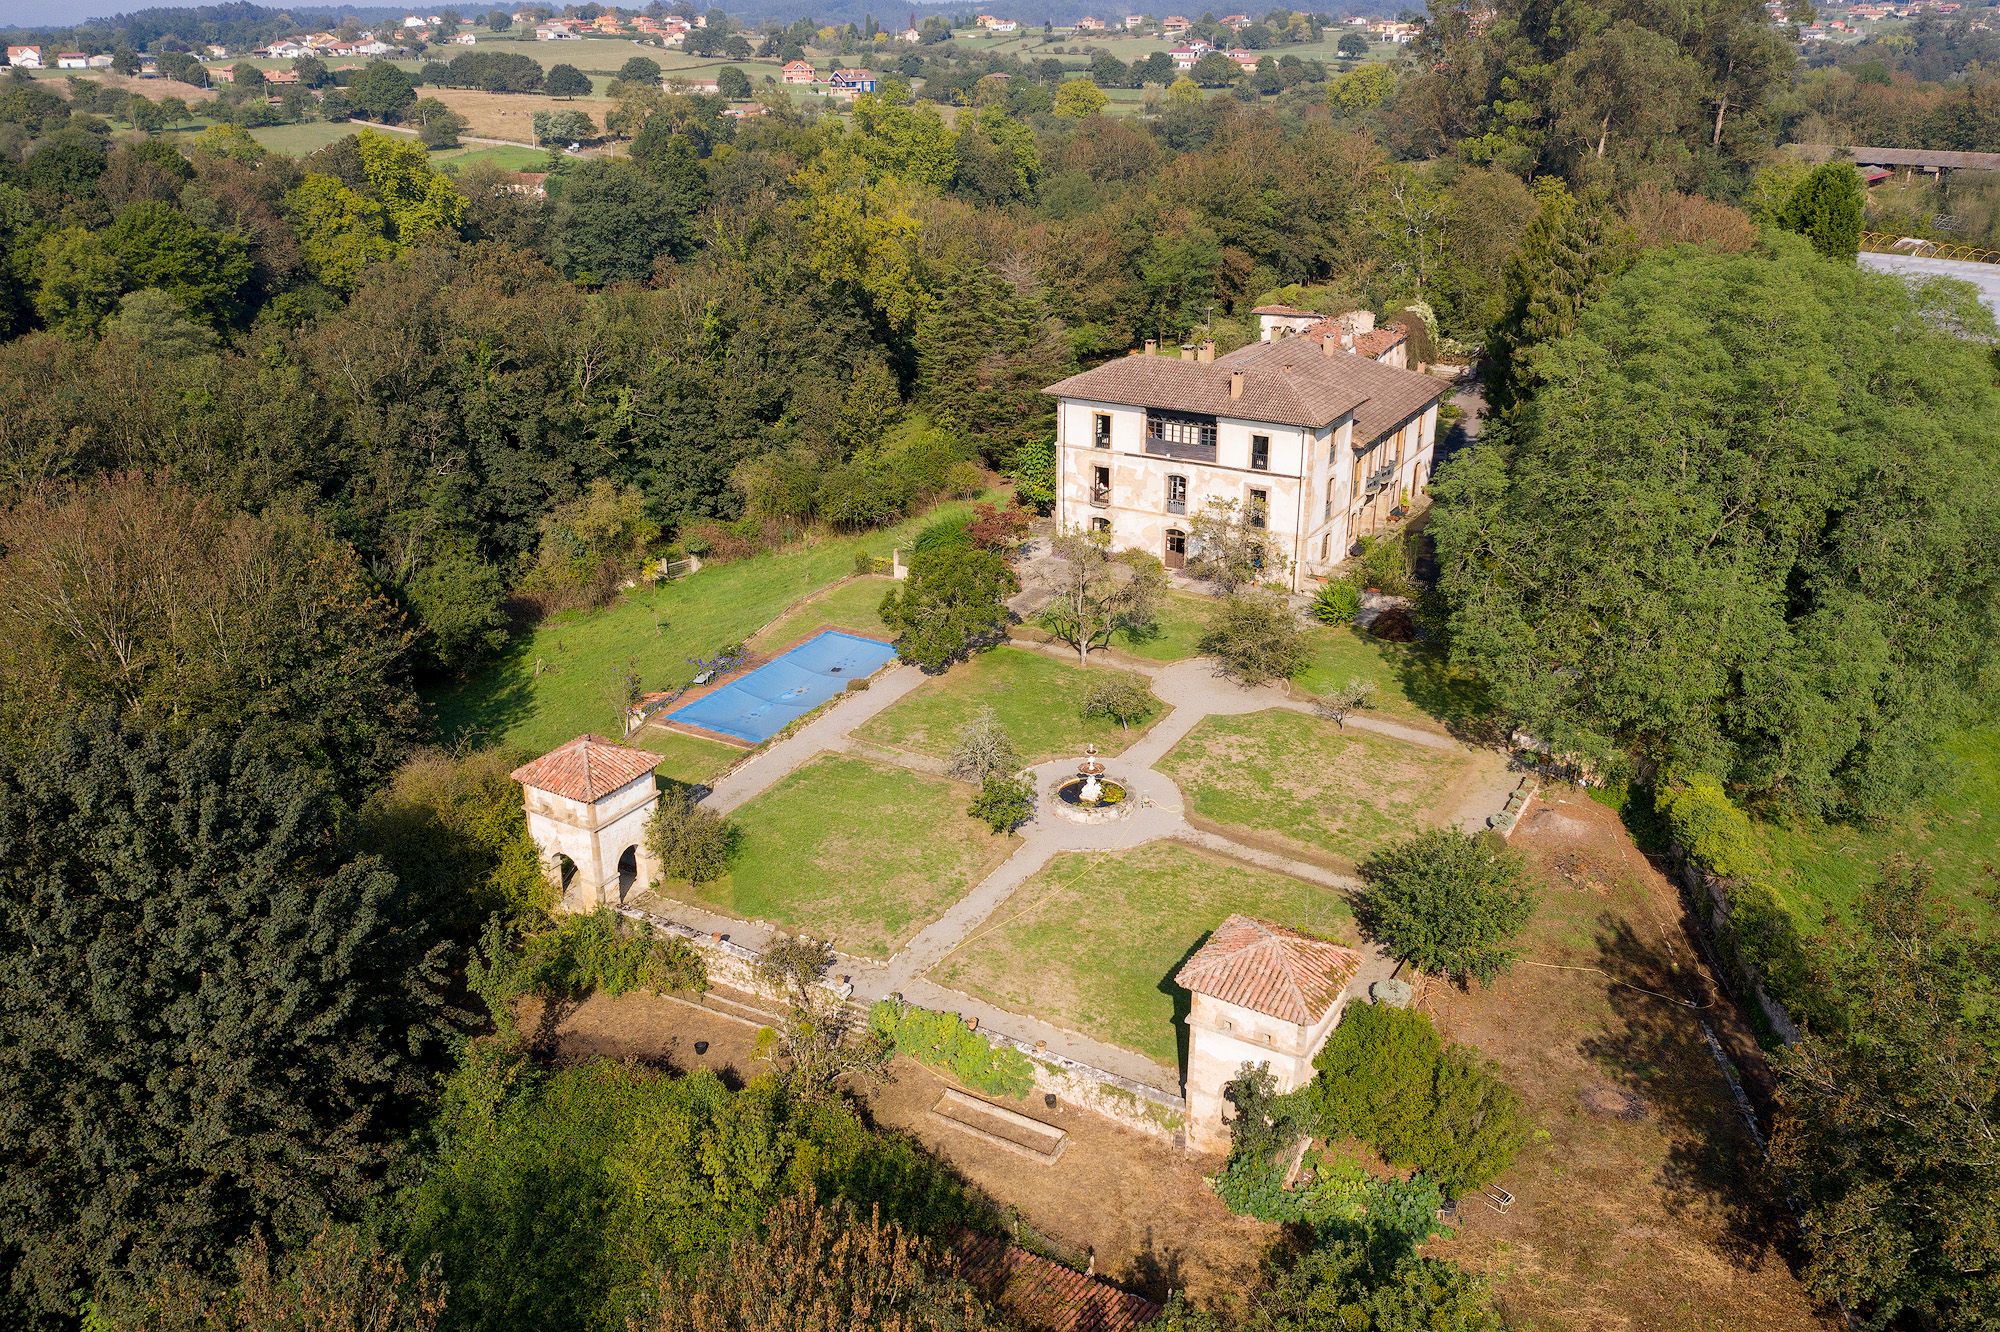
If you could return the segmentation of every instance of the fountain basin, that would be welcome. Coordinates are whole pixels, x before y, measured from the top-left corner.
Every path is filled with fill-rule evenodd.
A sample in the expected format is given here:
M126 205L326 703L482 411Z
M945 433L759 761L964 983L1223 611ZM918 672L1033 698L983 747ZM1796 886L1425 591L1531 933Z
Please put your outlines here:
M1083 824L1111 823L1128 815L1137 801L1124 783L1091 774L1081 774L1060 779L1050 791L1045 806L1062 819ZM1099 792L1095 800L1085 799L1084 790L1094 779Z

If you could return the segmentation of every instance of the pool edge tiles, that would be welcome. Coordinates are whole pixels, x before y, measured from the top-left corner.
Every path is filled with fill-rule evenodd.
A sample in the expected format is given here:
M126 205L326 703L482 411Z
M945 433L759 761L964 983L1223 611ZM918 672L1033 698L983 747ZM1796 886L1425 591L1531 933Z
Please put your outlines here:
M851 680L868 678L898 658L893 644L830 627L805 639L748 672L667 713L662 720L758 747L789 725L845 692Z

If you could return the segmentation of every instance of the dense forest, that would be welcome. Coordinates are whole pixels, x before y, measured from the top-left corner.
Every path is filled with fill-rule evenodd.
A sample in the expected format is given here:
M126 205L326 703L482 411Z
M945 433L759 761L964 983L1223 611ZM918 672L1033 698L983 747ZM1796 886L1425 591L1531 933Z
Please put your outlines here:
M1865 201L1854 171L1780 154L1785 140L2000 149L1989 34L1926 18L1904 43L1806 63L1761 5L1506 1L1484 14L1438 0L1404 60L1324 63L1286 55L1284 15L1254 76L1178 77L1106 54L1088 70L918 45L845 116L792 108L731 118L722 98L617 80L597 154L550 153L547 175L435 167L423 142L368 126L300 158L265 150L245 126L287 114L402 123L451 70L362 72L270 102L226 95L206 128L77 81L0 77L0 1024L0 1322L27 1328L700 1328L1007 1325L948 1259L953 1237L1002 1224L989 1201L906 1140L874 1130L826 1078L769 1075L742 1087L600 1063L555 1069L512 1024L517 999L701 983L688 949L587 918L556 925L505 756L438 733L429 692L469 680L542 616L603 605L650 562L689 553L717 562L893 522L1008 479L1030 507L1049 492L1053 420L1044 385L1149 340L1248 342L1260 301L1417 314L1440 358L1479 357L1493 409L1480 440L1441 471L1419 619L1451 667L1479 681L1492 723L1528 727L1705 836L1751 814L1862 821L1896 811L1937 781L1939 740L1994 709L2000 627L2000 333L1968 290L1856 270ZM1810 994L1808 1039L1780 1057L1778 1156L1799 1186L1812 1292L1875 1327L1984 1327L2000 1319L1993 944L1937 903L1925 866L1887 865L1850 940L1759 958ZM1499 1328L1485 1284L1419 1252L1440 1197L1389 1190L1358 1218L1293 1229L1236 1310L1168 1309L1178 1328ZM272 36L264 10L136 14L76 35L120 48ZM815 26L731 24L713 26L779 56ZM1140 117L1108 116L1101 89L1151 87Z

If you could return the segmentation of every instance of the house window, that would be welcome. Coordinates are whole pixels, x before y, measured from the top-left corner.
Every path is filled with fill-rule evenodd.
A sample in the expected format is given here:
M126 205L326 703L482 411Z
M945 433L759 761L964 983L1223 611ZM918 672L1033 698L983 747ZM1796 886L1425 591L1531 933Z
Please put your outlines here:
M1269 491L1263 489L1250 489L1247 510L1247 522L1250 527L1263 530L1267 525Z
M1322 537L1320 549L1320 557L1321 562L1327 561L1330 556L1330 532Z
M1108 519L1101 517L1093 517L1090 521L1090 530L1094 532L1109 532L1111 524Z
M1184 514L1187 510L1187 479L1180 475L1168 475L1167 480L1167 512L1174 514Z
M1270 464L1270 441L1268 435L1252 435L1251 444L1251 466L1253 470L1268 471Z
M1090 503L1094 506L1101 507L1108 506L1110 501L1111 481L1111 468L1103 466L1093 467L1093 479L1090 492Z
M1323 520L1329 520L1334 516L1336 497L1337 477L1329 477L1327 484L1324 503Z
M1112 417L1105 413L1093 413L1092 437L1093 447L1101 449L1109 449L1111 442Z

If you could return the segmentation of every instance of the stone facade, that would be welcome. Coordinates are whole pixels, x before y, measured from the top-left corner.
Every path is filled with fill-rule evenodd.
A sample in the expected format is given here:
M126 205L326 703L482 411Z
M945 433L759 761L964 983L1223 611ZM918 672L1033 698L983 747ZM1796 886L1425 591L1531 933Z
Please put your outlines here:
M1245 1065L1267 1064L1281 1093L1297 1089L1313 1079L1312 1061L1339 1020L1345 1004L1345 994L1337 996L1315 1022L1305 1026L1198 993L1193 995L1188 1021L1189 1042L1185 1083L1189 1145L1201 1151L1225 1151L1229 1149L1228 1110L1223 1091Z
M658 805L659 791L653 773L656 756L591 736L581 736L511 774L523 787L527 828L560 895L560 910L587 912L605 905L619 906L651 884L657 869L646 846L645 827Z
M1396 365L1405 357L1400 329L1384 333L1370 356L1356 353L1357 340L1378 337L1331 320L1322 334L1294 333L1274 314L1273 338L1217 358L1207 343L1173 358L1148 350L1072 377L1046 390L1057 398L1058 480L1055 517L1061 527L1108 530L1115 548L1144 550L1176 569L1190 556L1191 520L1213 500L1236 501L1241 512L1259 510L1270 534L1269 547L1288 565L1291 590L1302 591L1354 554L1361 538L1387 530L1429 484L1443 382Z

